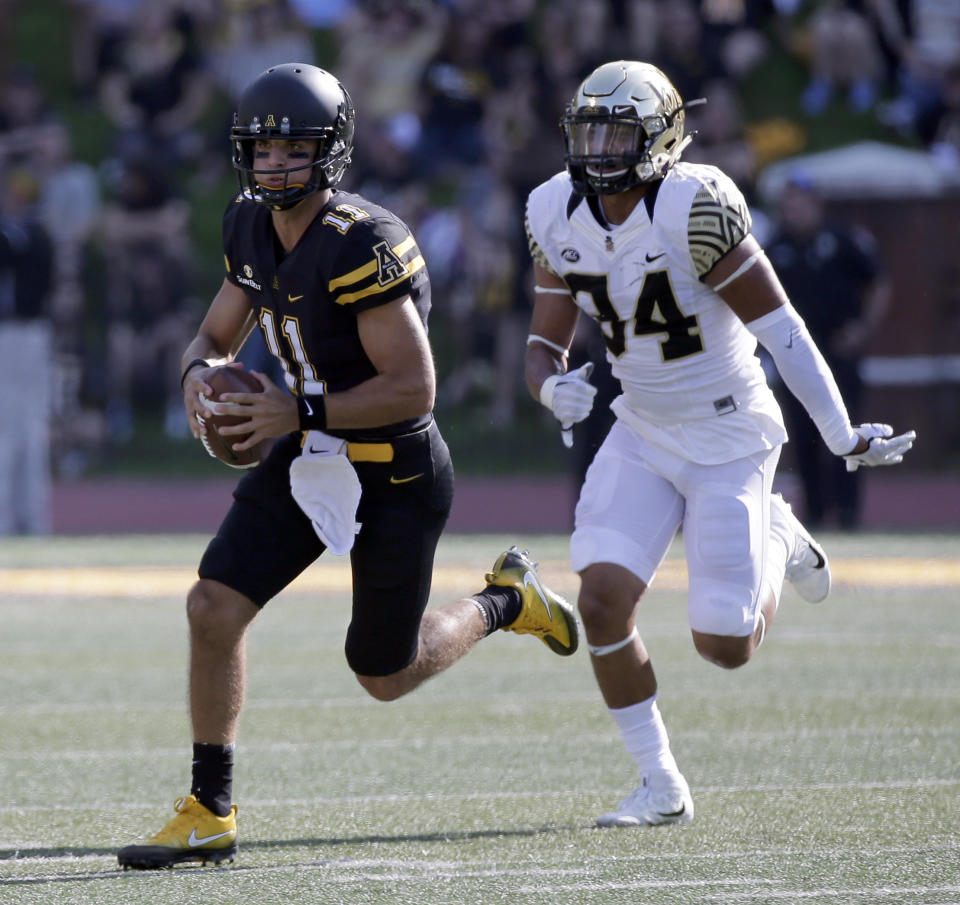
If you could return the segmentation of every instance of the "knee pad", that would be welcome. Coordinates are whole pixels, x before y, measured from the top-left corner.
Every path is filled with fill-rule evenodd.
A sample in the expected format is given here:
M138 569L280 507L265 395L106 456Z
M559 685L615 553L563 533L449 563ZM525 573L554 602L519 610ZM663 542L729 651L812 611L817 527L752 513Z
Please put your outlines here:
M717 492L703 499L696 513L695 552L698 559L706 569L719 571L738 570L749 564L751 555L750 514L747 503L738 496L742 489L735 486L718 486Z
M760 560L761 542L752 540L750 511L738 488L720 486L704 497L697 511L693 538L688 538L688 563L690 567L690 592L688 609L690 628L702 633L726 636L743 636L751 634L755 629L759 606L763 564Z
M688 608L689 626L697 632L722 636L738 637L750 635L755 631L759 609L759 597L748 587L719 580L705 580L691 586Z

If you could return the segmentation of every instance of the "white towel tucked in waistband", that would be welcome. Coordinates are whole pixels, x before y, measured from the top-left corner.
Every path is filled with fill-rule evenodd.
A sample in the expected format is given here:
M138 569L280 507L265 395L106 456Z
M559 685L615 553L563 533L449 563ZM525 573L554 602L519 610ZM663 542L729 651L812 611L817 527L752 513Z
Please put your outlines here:
M361 526L356 521L356 514L362 491L360 481L346 453L347 442L315 430L307 432L303 446L303 453L293 461L290 467L290 484L293 497L304 513L310 518L316 534L332 553L342 555L350 551Z

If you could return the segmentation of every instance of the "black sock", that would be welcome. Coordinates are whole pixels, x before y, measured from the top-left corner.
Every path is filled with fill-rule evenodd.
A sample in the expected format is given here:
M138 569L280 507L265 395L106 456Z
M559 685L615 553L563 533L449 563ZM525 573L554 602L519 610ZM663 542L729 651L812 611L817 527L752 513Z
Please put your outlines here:
M202 743L193 743L192 781L191 794L195 795L200 802L217 816L224 817L230 813L232 801L232 778L234 758L234 744L220 745Z
M487 635L513 623L519 615L522 607L522 599L519 591L514 588L488 585L483 591L471 597L482 612L486 623Z

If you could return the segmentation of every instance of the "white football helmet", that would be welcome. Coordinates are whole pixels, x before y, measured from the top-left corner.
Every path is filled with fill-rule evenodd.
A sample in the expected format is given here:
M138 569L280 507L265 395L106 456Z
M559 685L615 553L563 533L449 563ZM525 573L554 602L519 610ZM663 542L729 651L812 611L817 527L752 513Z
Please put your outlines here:
M565 141L565 162L576 191L582 194L612 194L661 178L676 161L693 136L684 137L684 105L677 90L660 69L648 63L622 60L601 65L582 82L560 121Z

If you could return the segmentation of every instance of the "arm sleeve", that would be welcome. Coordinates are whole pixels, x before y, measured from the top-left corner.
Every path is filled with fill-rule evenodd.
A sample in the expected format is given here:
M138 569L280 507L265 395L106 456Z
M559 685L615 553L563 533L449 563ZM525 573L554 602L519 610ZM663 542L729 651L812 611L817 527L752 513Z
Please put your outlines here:
M837 456L849 454L857 444L859 437L851 426L844 402L828 365L812 340L804 322L792 305L787 304L747 324L747 328L767 349L787 387L802 404L816 425L827 447Z

